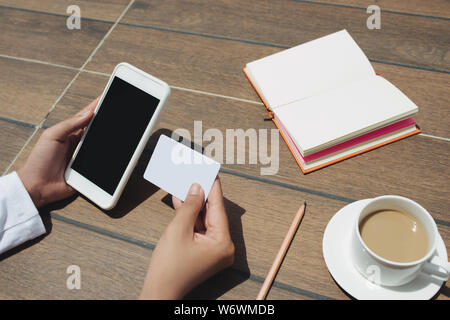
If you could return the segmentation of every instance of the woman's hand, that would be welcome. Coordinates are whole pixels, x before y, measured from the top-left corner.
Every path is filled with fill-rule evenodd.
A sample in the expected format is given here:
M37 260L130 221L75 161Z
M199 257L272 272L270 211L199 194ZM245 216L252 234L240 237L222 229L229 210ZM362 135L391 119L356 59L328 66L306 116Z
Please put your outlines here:
M176 215L161 237L153 253L149 268L140 299L180 299L196 286L219 271L232 265L234 261L234 246L230 236L227 217L224 205L220 180L217 178L212 188L204 209L204 216L200 215L203 205L204 193L200 185L193 184L184 203L173 197L173 203L176 210Z
M66 184L64 176L64 172L81 137L85 128L92 118L94 109L98 105L99 97L75 115L45 130L34 147L24 166L18 170L18 174L36 207L39 208L49 203L69 197L75 192L73 188Z

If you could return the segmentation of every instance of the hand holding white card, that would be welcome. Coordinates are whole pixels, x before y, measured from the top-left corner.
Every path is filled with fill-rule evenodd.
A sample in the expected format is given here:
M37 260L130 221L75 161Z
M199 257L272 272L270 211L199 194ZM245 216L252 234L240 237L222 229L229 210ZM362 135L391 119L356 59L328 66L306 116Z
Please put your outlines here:
M219 163L188 147L164 135L161 135L144 174L144 178L172 195L183 201L185 200L190 186L194 183L200 184L203 189L206 201L215 179L220 168L220 163Z

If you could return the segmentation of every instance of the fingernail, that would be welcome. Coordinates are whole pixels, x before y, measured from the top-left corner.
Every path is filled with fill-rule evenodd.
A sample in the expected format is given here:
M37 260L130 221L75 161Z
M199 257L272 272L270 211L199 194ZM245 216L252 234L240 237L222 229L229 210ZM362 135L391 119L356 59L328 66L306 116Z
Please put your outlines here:
M90 113L90 111L86 111L86 112L80 114L79 117L83 118L89 115Z
M188 193L191 195L196 195L200 194L201 188L201 186L197 183L193 183L195 184L192 184L190 188Z

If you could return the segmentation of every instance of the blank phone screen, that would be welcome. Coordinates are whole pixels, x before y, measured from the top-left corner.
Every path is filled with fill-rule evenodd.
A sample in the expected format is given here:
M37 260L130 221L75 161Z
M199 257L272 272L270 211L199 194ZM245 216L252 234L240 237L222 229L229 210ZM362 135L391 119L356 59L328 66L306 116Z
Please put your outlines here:
M72 169L76 171L83 176L108 193L113 195L156 109L160 100L119 78L115 76L92 123L81 147L72 165Z

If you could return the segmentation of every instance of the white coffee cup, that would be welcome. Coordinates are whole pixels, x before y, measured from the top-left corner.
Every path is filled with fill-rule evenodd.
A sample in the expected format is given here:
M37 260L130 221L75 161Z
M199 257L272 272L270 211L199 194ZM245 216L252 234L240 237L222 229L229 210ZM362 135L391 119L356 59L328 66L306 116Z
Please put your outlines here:
M401 286L413 280L421 273L425 273L440 280L445 281L449 279L450 269L450 263L447 261L441 261L437 264L431 263L431 259L438 254L436 249L438 237L440 237L435 221L427 211L421 206L415 202L407 198L399 196L387 195L374 198L363 207L358 215L353 228L352 249L351 247L353 261L355 268L367 279L379 285L388 286ZM368 215L379 210L396 210L406 212L410 214L422 224L426 232L428 240L428 252L420 259L415 261L403 263L391 261L381 257L372 251L364 242L361 236L359 229L360 222Z

